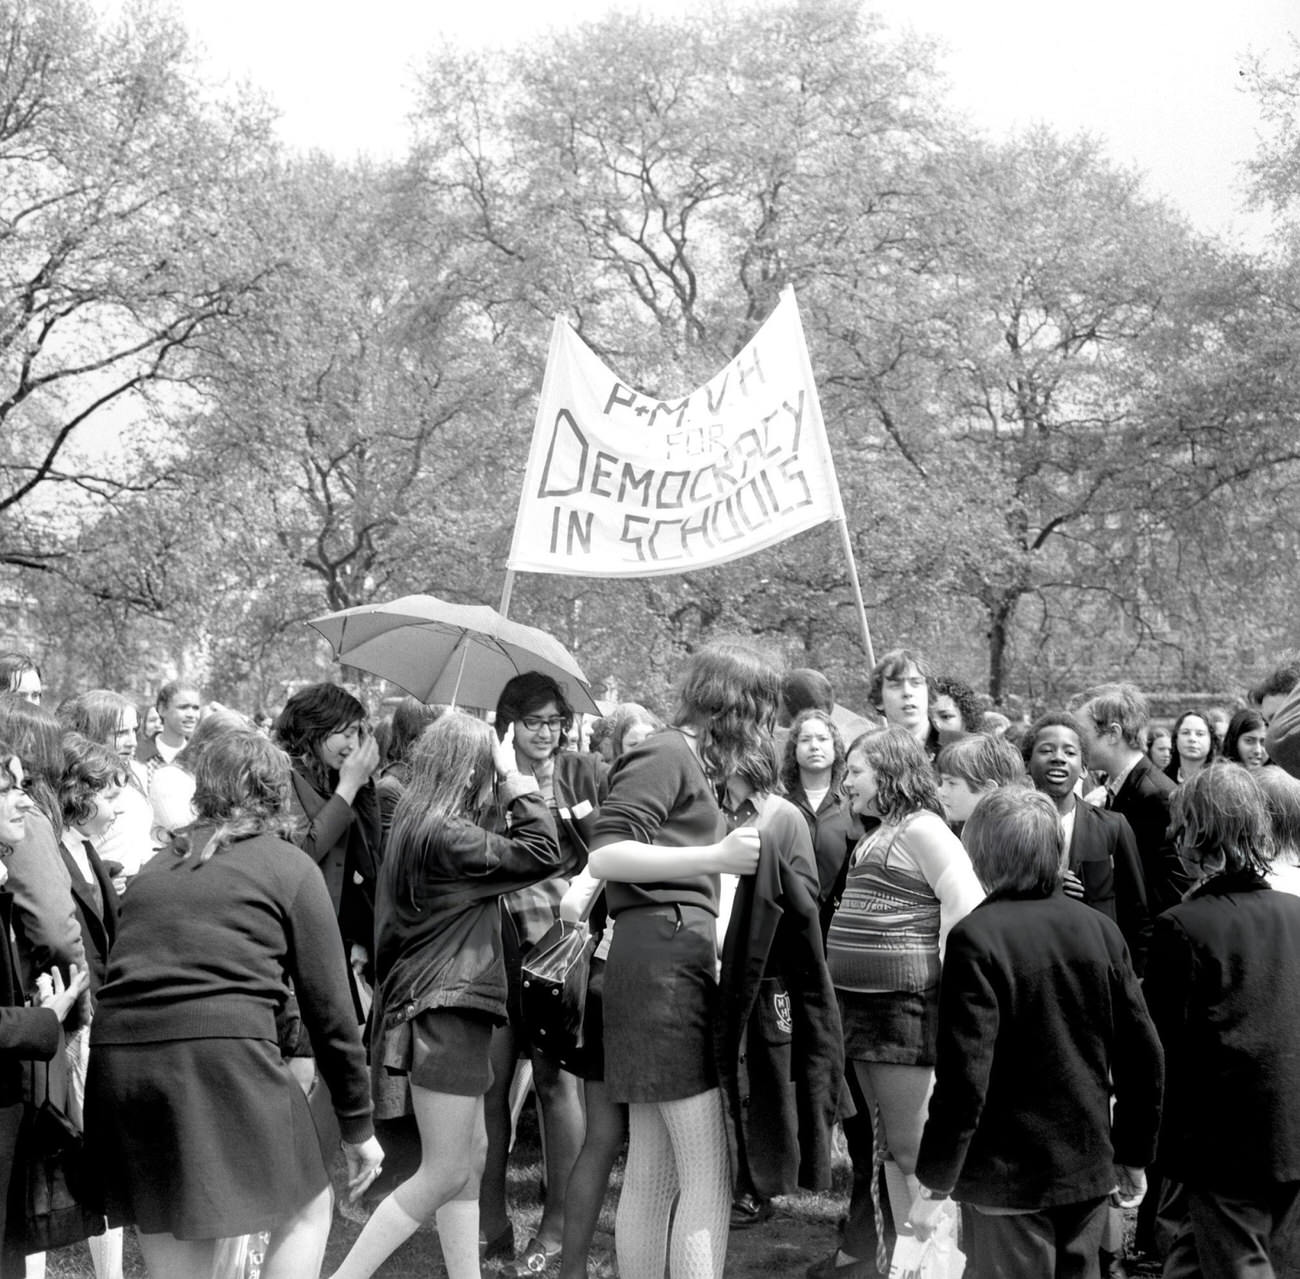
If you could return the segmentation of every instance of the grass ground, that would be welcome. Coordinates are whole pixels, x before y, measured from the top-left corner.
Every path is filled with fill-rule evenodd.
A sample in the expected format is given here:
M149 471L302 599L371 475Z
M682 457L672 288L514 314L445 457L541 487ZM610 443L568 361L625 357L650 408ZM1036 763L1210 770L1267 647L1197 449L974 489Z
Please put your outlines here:
M812 1261L828 1252L835 1242L835 1225L847 1202L849 1171L846 1164L837 1168L835 1189L828 1194L794 1196L776 1200L774 1216L764 1224L731 1234L726 1269L727 1279L797 1279ZM509 1187L517 1244L524 1247L540 1217L539 1194L541 1171L536 1130L526 1111L511 1164ZM445 1273L435 1231L430 1226L418 1232L376 1272L376 1279L442 1279ZM613 1239L614 1215L622 1173L621 1163L616 1166L589 1258L588 1279L613 1279L617 1275ZM361 1210L336 1211L323 1274L330 1275L359 1233L366 1214L364 1204ZM86 1245L77 1245L48 1254L46 1279L94 1279ZM146 1273L134 1238L128 1230L124 1251L125 1279L144 1279ZM485 1264L484 1279L490 1279L495 1272Z

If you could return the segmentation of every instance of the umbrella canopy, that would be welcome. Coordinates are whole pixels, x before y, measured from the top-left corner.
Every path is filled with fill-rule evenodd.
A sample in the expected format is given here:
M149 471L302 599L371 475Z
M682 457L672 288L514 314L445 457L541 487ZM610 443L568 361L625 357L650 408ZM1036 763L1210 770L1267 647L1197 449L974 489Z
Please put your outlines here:
M387 679L423 702L493 708L505 683L516 674L531 670L549 675L559 683L575 712L599 713L583 672L564 645L544 631L508 619L490 607L451 603L429 595L409 595L384 604L360 606L310 619L309 623L329 641L339 662Z

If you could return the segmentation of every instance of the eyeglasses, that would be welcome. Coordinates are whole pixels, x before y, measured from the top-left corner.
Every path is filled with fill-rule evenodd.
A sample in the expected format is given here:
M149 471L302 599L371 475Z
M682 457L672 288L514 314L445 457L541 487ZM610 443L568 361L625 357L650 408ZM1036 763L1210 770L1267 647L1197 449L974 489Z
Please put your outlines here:
M558 734L564 730L566 722L564 718L560 716L545 718L533 716L522 716L519 721L525 730L531 733L539 732L543 729L548 729L551 733Z

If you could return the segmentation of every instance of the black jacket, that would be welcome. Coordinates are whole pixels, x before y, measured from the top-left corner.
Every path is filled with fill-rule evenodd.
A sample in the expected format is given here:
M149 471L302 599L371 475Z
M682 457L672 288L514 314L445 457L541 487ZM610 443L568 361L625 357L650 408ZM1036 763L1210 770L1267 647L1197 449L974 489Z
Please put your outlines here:
M26 1072L24 1063L29 1060L50 1060L60 1044L60 1026L56 1014L47 1008L25 1007L25 996L19 984L18 966L10 938L12 895L6 891L0 891L0 993L0 1108L19 1104L25 1096ZM0 1177L7 1186L7 1172L0 1168Z
M941 982L935 1083L919 1151L917 1174L923 1185L978 1205L1032 1209L1076 1203L1105 1195L1114 1185L1114 1163L1145 1167L1153 1156L1159 1119L1162 1078L1162 1051L1117 926L1093 909L1058 892L1045 899L988 898L954 926L948 938Z
M1082 882L1085 902L1117 923L1127 943L1135 971L1142 976L1151 933L1151 915L1148 908L1145 879L1132 830L1123 816L1078 799L1075 808L1075 818L1069 856L1070 868Z
M1156 920L1145 983L1147 1001L1166 1052L1167 1087L1159 1147L1160 1168L1172 1178L1203 1190L1250 1193L1263 1184L1300 1181L1300 1019L1297 1015L1297 994L1300 990L1300 898L1271 889L1266 882L1247 873L1214 877Z
M106 976L108 955L117 932L118 898L111 879L101 859L89 841L84 841L88 863L99 889L103 905L102 912L96 909L95 899L72 855L60 840L59 851L71 877L71 891L77 919L80 926L92 994L98 991Z
M831 1128L835 1121L844 1065L842 1032L835 994L825 962L817 899L795 861L780 850L777 839L762 838L757 873L742 878L736 892L723 949L719 1015L715 1023L715 1051L727 1113L733 1170L743 1158L755 1190L762 1196L790 1193L798 1187L820 1191L831 1184Z
M1168 834L1170 799L1175 785L1144 756L1137 760L1114 796L1110 808L1128 819L1143 867L1150 913L1154 916L1180 900L1192 883L1178 859L1174 845Z

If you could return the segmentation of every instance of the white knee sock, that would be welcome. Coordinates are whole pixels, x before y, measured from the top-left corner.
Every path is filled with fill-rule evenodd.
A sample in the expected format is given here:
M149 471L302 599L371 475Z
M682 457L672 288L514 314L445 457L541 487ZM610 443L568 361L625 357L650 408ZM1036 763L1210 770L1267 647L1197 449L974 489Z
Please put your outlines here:
M453 1200L443 1204L436 1212L436 1224L448 1279L480 1279L479 1238L479 1201L475 1200Z
M333 1279L368 1279L385 1260L423 1224L408 1214L397 1202L394 1194L390 1194L376 1208L341 1265L334 1273Z

